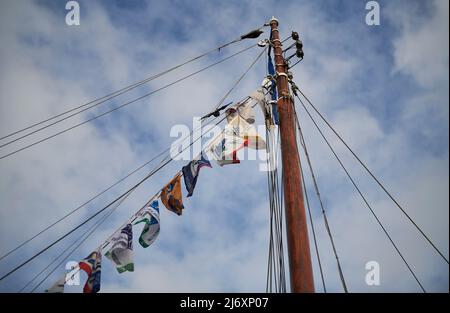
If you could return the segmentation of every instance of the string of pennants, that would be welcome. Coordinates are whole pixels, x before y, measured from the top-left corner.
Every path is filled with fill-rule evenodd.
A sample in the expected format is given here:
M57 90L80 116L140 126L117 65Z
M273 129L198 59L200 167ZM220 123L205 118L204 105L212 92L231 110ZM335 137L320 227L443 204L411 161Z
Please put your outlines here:
M102 251L107 250L103 255L114 264L118 273L134 272L133 249L133 229L139 224L143 225L139 238L139 244L144 248L151 246L156 240L160 232L160 217L159 201L170 211L181 217L184 207L183 202L181 177L184 177L184 184L187 191L187 197L192 197L199 175L200 169L204 167L212 168L211 163L208 159L207 155L213 158L220 167L231 164L237 164L241 162L237 157L237 152L245 147L258 150L266 148L266 143L258 134L254 126L255 116L253 108L258 104L263 112L267 128L277 124L276 114L273 110L274 106L272 102L274 81L269 78L264 80L261 88L254 91L242 102L229 107L225 112L227 120L227 124L222 131L208 143L201 153L186 165L155 195L124 224L117 230L102 244L85 258L78 263L78 270L84 271L88 277L83 289L83 293L96 293L100 290L101 282ZM67 280L65 274L45 292L54 293L62 293ZM266 95L270 97L271 102L266 100Z

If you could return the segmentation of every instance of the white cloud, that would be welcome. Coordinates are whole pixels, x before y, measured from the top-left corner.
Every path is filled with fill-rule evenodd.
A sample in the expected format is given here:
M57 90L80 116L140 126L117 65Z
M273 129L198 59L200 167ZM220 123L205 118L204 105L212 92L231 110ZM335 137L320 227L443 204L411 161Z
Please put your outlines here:
M133 32L111 17L103 7L91 2L81 3L82 16L80 28L69 28L64 23L64 18L35 2L16 1L2 4L1 19L0 129L3 134L81 103L168 67L217 45L256 25L272 15L270 7L258 2L248 11L238 5L220 4L221 11L214 4L206 3L200 21L176 7L154 3L141 11L131 10L123 15L141 26L139 31ZM119 178L163 149L169 140L169 129L175 123L191 123L191 116L205 113L215 104L254 58L254 51L102 119L99 124L89 124L0 162L0 227L0 251L4 252ZM291 28L301 32L307 57L295 70L297 83L325 113L349 142L376 171L443 250L448 247L448 147L438 156L426 151L421 155L412 155L410 124L419 120L427 142L434 142L441 132L433 127L437 124L448 128L448 118L418 119L426 110L424 103L433 97L437 113L431 116L441 116L442 95L428 92L410 96L415 100L410 107L399 108L400 125L387 128L371 104L361 100L378 82L355 81L366 69L367 61L378 58L373 48L376 43L367 37L365 25L330 21L323 9L319 14L315 3L291 3L286 12L277 12L284 33ZM136 273L120 275L105 261L102 291L264 291L268 238L268 216L265 173L257 172L257 164L245 161L239 166L203 170L194 197L185 200L186 212L180 218L162 209L162 233L153 247L144 250L136 247ZM351 291L417 291L416 286L364 207L342 177L336 164L310 124L301 122L304 127L349 287ZM377 210L399 241L430 290L448 291L448 269L439 265L440 259L427 259L433 253L410 228L404 234L405 222L397 211L344 154L352 172L363 186ZM161 186L183 164L175 163L157 175L133 195L104 227L92 237L74 257L83 257ZM115 196L110 194L45 236L34 246L1 265L2 273L16 262L68 229ZM448 49L447 68L428 66L425 75L418 72L411 53L403 60L397 59L397 69L413 75L424 85L448 72ZM323 227L318 226L325 271L331 290L340 291L335 265ZM394 53L407 53L413 34L423 38L428 30L442 22L442 13L438 13L420 30L413 29L399 37ZM375 290L364 285L364 263L369 258L381 261L383 274L382 286ZM19 275L0 285L1 290L14 291L52 257L48 255ZM255 88L265 73L260 62L230 99L236 100ZM151 89L159 86L208 63L204 60L152 83ZM178 27L180 31L188 29L186 42L169 33ZM433 47L440 48L443 34L438 32L428 43ZM142 94L146 88L121 98L116 104ZM434 52L436 60L442 63L441 52ZM242 23L230 24L230 20L240 19ZM315 214L318 225L322 224L319 214ZM208 61L227 53L222 51ZM115 191L125 190L125 184ZM151 33L141 29L154 29Z
M448 81L449 55L449 5L448 1L435 0L431 2L432 6L432 12L425 22L418 23L415 15L411 14L410 10L404 8L399 8L390 14L390 18L401 24L403 30L401 36L394 41L395 70L403 72L411 75L422 85L428 87L432 86L439 82Z

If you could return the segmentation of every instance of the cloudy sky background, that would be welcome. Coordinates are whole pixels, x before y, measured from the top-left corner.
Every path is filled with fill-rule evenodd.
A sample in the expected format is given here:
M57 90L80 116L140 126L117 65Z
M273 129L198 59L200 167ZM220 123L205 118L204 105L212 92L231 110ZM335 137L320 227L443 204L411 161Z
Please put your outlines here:
M133 83L230 40L264 23L273 15L279 19L283 38L296 29L304 42L305 60L294 69L295 81L332 122L337 129L443 252L449 255L449 180L448 1L381 1L381 25L370 27L365 24L365 1L81 1L81 25L70 27L65 24L65 1L2 1L0 5L0 135L5 134ZM8 251L169 146L174 139L169 136L172 125L185 124L191 127L193 117L208 113L259 53L255 48L191 79L65 134L0 161L0 255ZM143 249L135 242L135 273L117 274L110 262L104 258L102 274L102 292L256 292L265 290L269 227L268 197L265 172L258 171L259 161L244 161L241 165L203 169L193 197L185 200L185 213L179 217L161 207L161 235L150 248ZM349 290L355 292L420 292L418 286L320 138L303 110L298 109ZM443 261L330 133L326 133L428 292L448 292L448 265ZM178 160L169 165L138 189L71 258L76 261L86 256L118 227L186 163ZM38 135L1 149L1 155L77 123L161 86L249 45L249 40L223 50ZM4 273L86 218L130 187L157 163L151 165L0 263L0 274ZM83 228L22 269L0 282L0 292L15 292L88 228ZM336 292L342 292L334 259L317 203L313 200L313 212L327 288ZM265 74L263 58L230 96L230 101L243 98L258 86ZM379 262L381 269L381 286L368 286L365 282L365 263L372 260ZM42 291L64 272L63 266L37 290ZM313 252L316 290L322 291L316 260ZM311 181L307 176L308 191L314 199ZM79 286L65 288L76 293L81 290Z

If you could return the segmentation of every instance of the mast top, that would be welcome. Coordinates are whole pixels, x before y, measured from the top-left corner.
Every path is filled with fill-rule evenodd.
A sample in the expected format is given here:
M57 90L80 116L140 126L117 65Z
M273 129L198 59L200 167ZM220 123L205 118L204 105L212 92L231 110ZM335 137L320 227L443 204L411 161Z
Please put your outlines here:
M278 19L273 16L272 17L269 22L269 25L273 24L271 23L276 23L276 24L278 27L279 23Z

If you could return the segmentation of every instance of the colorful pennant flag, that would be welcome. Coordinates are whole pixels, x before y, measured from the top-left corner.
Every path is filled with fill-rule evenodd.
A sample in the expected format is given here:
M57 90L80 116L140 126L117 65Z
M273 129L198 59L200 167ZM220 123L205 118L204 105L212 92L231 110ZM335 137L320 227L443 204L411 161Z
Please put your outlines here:
M237 151L246 146L246 141L242 138L235 136L231 134L224 134L220 139L220 140L212 144L210 151L216 161L220 166L232 164L237 164L241 162L237 157Z
M240 161L237 157L237 152L244 147L255 149L265 149L266 145L264 140L256 131L255 127L239 116L236 116L227 124L221 136L214 140L211 145L210 152L212 156L220 166L240 163Z
M203 154L203 151L199 156L194 159L187 165L182 168L182 171L186 188L188 192L187 198L188 197L192 196L193 192L194 191L199 174L201 168L204 167L212 167L210 163Z
M138 220L133 224L135 225L144 221L145 225L139 238L139 242L141 246L145 248L151 245L156 239L159 234L160 230L160 224L159 205L158 201L154 200L141 212L137 216Z
M134 272L133 251L133 242L132 225L129 223L123 228L115 235L113 237L110 242L111 248L104 255L113 262L116 266L117 271L120 273L127 271Z
M180 175L177 175L174 179L162 189L161 196L161 200L166 208L171 211L178 215L182 215L182 211L184 208L182 197L181 184Z
M100 290L101 276L101 248L97 249L99 250L93 252L83 260L79 262L79 267L88 274L88 278L84 286L83 291L85 293L96 293Z
M256 101L261 105L263 105L265 101L265 96L263 91L262 88L259 88L255 90L248 96L251 98Z
M265 78L262 83L262 88L257 89L253 93L249 95L249 97L256 101L259 105L264 117L266 126L267 128L272 129L275 124L275 123L272 117L272 106L266 101L266 97L264 93L264 90L268 91L269 90L272 83L268 78Z
M257 132L254 126L250 124L244 119L238 116L228 123L227 127L232 127L234 135L242 138L246 141L245 144L246 147L259 150L266 148L266 144L264 140Z

